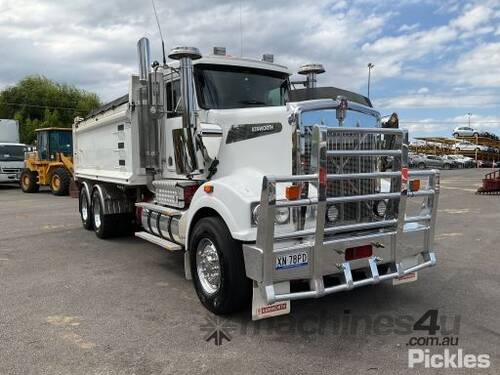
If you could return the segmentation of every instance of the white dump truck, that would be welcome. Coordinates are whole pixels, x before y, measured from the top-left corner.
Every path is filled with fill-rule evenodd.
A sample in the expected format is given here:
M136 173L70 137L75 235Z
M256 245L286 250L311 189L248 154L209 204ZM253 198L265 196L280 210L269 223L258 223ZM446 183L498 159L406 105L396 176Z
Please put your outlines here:
M202 56L198 49L190 47L174 48L169 55L171 62L150 62L149 41L144 38L138 42L139 74L130 77L128 94L96 110L86 118L76 118L73 126L75 178L80 188L79 209L84 228L94 231L101 238L134 232L136 236L169 250L184 252L185 276L192 280L202 305L216 314L230 313L252 305L252 316L256 319L290 312L290 300L314 298L388 280L398 283L415 280L418 271L436 263L433 241L439 189L438 171L408 172L408 134L398 127L397 115L384 122L367 97L333 87L316 87L317 76L325 70L320 64L304 65L299 72L305 78L294 82L288 69L273 62L273 56L266 53L261 60L226 56L225 48L215 48L211 56Z

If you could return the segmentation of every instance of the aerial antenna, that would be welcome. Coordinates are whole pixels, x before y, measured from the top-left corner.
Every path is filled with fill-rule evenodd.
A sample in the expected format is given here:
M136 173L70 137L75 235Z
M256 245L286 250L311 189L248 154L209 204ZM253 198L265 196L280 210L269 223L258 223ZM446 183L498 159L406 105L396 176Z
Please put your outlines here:
M239 17L240 35L240 57L242 57L243 53L243 40L242 21L242 7L241 0L239 0Z
M154 0L151 0L154 13L156 20L157 25L158 27L162 45L163 63L163 65L166 65L166 63L165 46L163 36L159 20L155 4Z

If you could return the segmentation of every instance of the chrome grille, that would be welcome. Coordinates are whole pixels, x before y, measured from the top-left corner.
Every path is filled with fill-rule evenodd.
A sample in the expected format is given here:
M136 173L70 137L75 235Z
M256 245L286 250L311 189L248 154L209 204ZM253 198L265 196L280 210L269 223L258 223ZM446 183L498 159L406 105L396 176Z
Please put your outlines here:
M1 168L2 173L9 174L20 173L21 171L21 169L19 168Z
M327 151L374 150L396 150L402 147L401 140L392 136L373 133L364 134L350 131L348 127L343 131L327 129ZM340 156L329 156L327 160L327 174L336 174L368 173L380 171L383 163L387 164L387 160L377 156L354 156L350 157ZM338 203L337 207L339 212L339 218L333 223L326 222L324 227L331 227L354 223L365 223L383 220L385 219L376 215L374 209L376 201ZM352 179L354 180L328 181L327 186L327 197L341 197L373 194L380 191L379 182L375 179ZM310 169L311 162L312 126L304 127L301 147L303 151L301 162L304 174L316 173ZM395 218L394 202L388 201L386 214L385 218ZM396 187L391 185L390 192L395 192Z

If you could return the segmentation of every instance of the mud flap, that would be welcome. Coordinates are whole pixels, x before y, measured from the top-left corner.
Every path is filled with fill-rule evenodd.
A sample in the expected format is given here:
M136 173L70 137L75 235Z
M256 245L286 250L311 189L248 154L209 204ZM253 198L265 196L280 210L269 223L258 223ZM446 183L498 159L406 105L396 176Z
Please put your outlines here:
M259 287L257 282L253 282L252 314L252 320L257 320L283 315L289 314L290 312L291 303L290 300L276 302L272 304L266 304L263 298ZM275 292L278 294L284 294L290 292L290 282L283 282L274 284Z
M412 272L403 276L396 278L393 279L393 286L395 286L406 283L410 283L418 280L418 273L416 272Z

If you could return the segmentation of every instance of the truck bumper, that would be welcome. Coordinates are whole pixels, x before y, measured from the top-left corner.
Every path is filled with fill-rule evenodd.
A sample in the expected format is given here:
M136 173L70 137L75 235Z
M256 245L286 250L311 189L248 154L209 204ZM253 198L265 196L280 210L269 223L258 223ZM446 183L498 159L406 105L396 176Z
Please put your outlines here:
M10 173L8 174L0 173L0 183L15 183L19 182L20 178L18 173Z
M320 270L314 270L314 247L311 243L305 242L282 248L277 248L272 252L275 259L306 253L308 262L297 267L289 268L277 268L276 261L270 275L264 276L264 252L254 244L244 244L243 249L247 276L262 285L261 292L265 301L269 304L281 301L321 297L326 295L401 277L436 264L436 257L434 249L429 249L424 246L426 236L429 236L429 226L408 224L397 240L395 233L374 233L355 240L346 239L344 243L337 239L334 245L324 247L321 256L322 260ZM348 261L344 260L346 247L362 246L367 244L377 244L372 246L373 252L370 257ZM281 294L275 292L275 286L283 282L304 281L310 281L311 290ZM379 274L380 265L386 265L390 268L387 273ZM364 278L354 280L353 271L363 271L356 275L364 275ZM327 279L334 280L334 285L328 286Z

